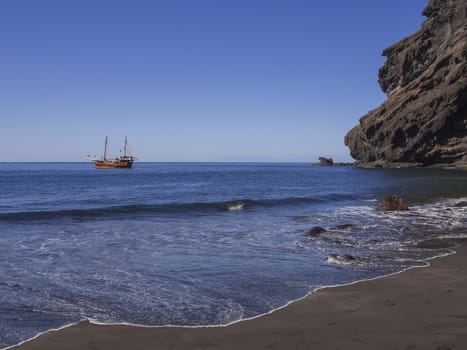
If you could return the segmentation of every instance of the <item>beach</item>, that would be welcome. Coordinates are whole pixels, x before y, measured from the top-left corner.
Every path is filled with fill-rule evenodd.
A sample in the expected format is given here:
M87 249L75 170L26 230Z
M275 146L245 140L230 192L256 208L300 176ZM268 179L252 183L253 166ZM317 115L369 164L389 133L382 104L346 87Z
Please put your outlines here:
M147 328L121 325L97 325L86 322L59 330L46 333L13 349L21 350L86 349L242 349L427 349L451 350L467 348L467 304L465 300L467 293L467 241L460 241L458 246L454 248L456 254L430 260L428 268L415 268L393 275L343 286L325 288L274 312L254 319L242 321L228 326L192 328L174 327Z

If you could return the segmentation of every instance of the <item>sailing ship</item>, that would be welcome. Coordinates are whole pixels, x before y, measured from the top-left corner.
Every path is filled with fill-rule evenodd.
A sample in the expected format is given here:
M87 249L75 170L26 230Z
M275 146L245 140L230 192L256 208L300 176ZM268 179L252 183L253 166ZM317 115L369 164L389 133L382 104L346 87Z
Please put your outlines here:
M87 155L86 158L90 160L95 164L96 168L131 168L134 161L138 159L133 156L127 154L127 138L125 135L124 146L124 151L122 156L114 158L107 157L107 148L108 138L106 135L104 149L104 153L103 158L99 159L94 156Z

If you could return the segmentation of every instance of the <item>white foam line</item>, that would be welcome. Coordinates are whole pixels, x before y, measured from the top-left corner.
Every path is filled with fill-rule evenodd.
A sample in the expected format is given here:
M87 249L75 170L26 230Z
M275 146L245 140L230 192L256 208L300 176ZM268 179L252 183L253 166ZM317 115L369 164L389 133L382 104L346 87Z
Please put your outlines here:
M15 345L9 346L0 350L7 350L21 345L34 340L44 334L51 332L59 331L66 328L77 325L85 320L92 324L104 326L129 326L133 327L154 329L161 328L184 328L188 329L205 328L216 328L227 327L241 322L250 321L262 317L270 315L277 311L285 308L294 303L305 299L317 291L330 288L336 288L354 285L359 283L376 280L397 275L409 270L419 268L425 268L430 266L429 261L451 255L456 254L455 248L459 247L461 244L457 244L446 253L438 255L422 260L412 260L426 264L422 266L413 266L405 268L403 270L367 279L362 279L347 283L317 287L302 297L290 301L285 304L270 311L262 314L221 325L202 325L198 326L164 325L155 326L136 324L124 322L118 323L110 323L100 322L91 318L85 318L79 322L65 325L59 328L53 329L39 333L31 338L23 341Z
M373 278L357 280L352 282L340 284L317 287L302 297L290 301L285 304L270 311L259 315L231 322L227 324L219 325L186 326L174 325L152 326L127 323L103 323L90 319L87 320L92 324L101 325L118 325L131 326L145 328L186 328L190 329L203 328L214 328L227 327L234 324L255 319L269 315L277 311L287 307L293 303L303 300L319 290L330 288L335 288L352 285L368 281L376 280L399 274L412 269L429 267L430 265L429 260L431 260L456 254L456 250L448 249L449 252L431 257L423 260L412 260L421 263L426 263L422 266L414 266L408 267L400 271L378 276ZM460 246L459 244L452 248Z

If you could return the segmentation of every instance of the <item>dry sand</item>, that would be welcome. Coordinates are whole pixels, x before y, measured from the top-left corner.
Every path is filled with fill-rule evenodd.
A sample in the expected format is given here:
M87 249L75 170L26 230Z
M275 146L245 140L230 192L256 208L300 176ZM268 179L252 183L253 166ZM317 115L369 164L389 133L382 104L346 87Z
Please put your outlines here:
M254 349L392 349L433 349L442 350L467 349L467 245L465 241L456 249L457 254L433 260L429 268L412 269L396 275L346 286L324 289L271 314L223 327L197 328L145 328L126 326L103 326L84 323L57 331L47 333L16 348L22 350L113 349L237 349L241 350Z

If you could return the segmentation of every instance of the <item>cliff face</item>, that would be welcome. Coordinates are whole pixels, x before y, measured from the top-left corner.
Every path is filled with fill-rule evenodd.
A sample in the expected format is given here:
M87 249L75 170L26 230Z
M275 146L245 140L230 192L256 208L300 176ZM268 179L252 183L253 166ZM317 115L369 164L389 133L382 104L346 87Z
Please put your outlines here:
M350 149L352 157L362 163L369 163L373 165L390 166L399 163L426 166L441 164L463 167L467 165L467 0L430 0L423 13L427 18L419 31L386 49L383 54L388 59L379 72L379 84L388 97L382 105L361 118L359 124L346 134L345 143Z

